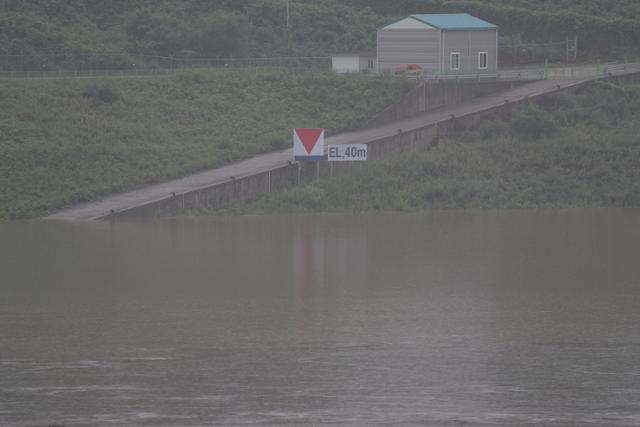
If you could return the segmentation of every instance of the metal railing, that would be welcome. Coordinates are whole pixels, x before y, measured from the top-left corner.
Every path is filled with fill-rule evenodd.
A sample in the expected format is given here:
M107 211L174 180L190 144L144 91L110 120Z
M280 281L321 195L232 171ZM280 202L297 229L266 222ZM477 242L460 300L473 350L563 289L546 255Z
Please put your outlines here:
M631 73L640 71L640 63L609 63L605 64L601 64L566 67L547 67L518 70L519 69L500 71L499 76L500 80L546 79L550 79L557 80L568 79L572 80L601 77Z
M626 74L636 72L640 72L640 63L609 63L605 64L585 65L569 67L537 67L529 68L501 70L495 74L478 74L448 75L417 73L403 76L409 78L426 81L436 82L440 81L444 82L457 81L489 81L494 80L511 81L542 80L546 79L557 80L577 80Z

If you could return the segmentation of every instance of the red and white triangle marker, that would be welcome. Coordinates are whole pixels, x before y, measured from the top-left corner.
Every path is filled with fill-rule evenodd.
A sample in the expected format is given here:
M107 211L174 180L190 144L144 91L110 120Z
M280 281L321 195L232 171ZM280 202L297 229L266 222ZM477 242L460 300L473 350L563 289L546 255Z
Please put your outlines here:
M320 128L298 128L294 130L293 146L294 160L299 161L311 161L324 159L325 155L325 142L324 140L325 130Z

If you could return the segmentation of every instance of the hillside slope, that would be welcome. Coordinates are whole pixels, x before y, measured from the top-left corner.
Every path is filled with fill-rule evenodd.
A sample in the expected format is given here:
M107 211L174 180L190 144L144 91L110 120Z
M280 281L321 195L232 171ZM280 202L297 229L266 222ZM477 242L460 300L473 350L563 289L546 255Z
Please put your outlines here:
M118 78L98 80L71 79L63 80L0 81L0 180L4 188L0 195L0 218L16 218L41 216L56 208L94 199L99 196L177 177L190 172L218 166L266 152L290 146L292 128L297 127L325 127L329 134L353 128L400 97L411 85L403 80L339 76L328 73L284 73L280 71L238 72L220 71L187 72L166 78Z
M577 93L548 96L516 108L510 118L495 117L485 119L479 128L461 129L458 135L442 140L428 151L406 153L375 162L368 162L342 175L265 198L253 203L231 206L216 213L240 213L414 211L429 209L605 206L640 206L640 141L637 136L640 132L640 85L621 86L599 82ZM195 214L210 214L205 211Z

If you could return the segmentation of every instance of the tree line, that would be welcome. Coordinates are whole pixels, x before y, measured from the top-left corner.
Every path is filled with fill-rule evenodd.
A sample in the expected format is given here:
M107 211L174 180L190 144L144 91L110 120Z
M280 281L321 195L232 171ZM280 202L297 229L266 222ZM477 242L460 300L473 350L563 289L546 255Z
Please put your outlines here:
M83 66L132 66L150 57L189 57L208 58L298 56L325 56L332 53L367 50L375 47L375 33L378 28L411 13L468 12L499 25L504 40L517 40L523 43L540 44L579 36L581 54L591 57L634 55L640 50L640 7L637 1L570 0L413 0L290 0L290 27L286 25L286 0L84 0L0 0L0 67L15 66L26 69Z

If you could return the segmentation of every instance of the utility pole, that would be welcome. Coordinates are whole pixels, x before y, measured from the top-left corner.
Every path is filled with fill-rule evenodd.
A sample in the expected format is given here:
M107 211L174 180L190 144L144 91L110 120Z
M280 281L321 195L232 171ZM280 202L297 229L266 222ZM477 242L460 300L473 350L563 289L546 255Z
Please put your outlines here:
M289 0L285 0L286 2L286 33L287 53L287 57L290 53L290 5Z

